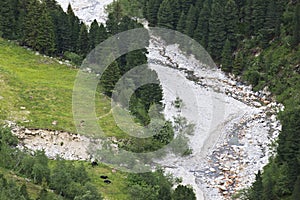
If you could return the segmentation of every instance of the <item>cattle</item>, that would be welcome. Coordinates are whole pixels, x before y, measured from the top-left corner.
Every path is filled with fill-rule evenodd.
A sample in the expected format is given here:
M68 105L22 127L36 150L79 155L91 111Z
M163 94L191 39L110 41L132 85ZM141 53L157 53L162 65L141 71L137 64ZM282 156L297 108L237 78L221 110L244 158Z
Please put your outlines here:
M92 167L98 166L98 163L95 161L94 161L91 163Z
M111 184L111 181L109 180L104 180L104 183L109 184Z
M107 179L109 177L107 176L101 175L100 178L103 179Z

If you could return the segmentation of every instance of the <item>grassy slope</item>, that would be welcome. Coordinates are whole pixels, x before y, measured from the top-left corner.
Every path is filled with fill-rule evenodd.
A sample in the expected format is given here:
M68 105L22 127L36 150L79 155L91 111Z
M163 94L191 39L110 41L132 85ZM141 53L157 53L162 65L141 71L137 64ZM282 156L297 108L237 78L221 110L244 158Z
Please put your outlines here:
M47 57L38 56L33 52L20 47L15 44L7 42L0 38L0 119L6 119L11 120L30 128L40 128L56 130L62 130L72 132L76 131L73 121L72 108L72 94L73 86L77 70L64 65L61 65L56 61ZM117 127L111 114L109 114L110 110L110 101L103 95L99 94L96 99L97 111L97 116L105 116L98 122L108 136L124 137L124 133ZM53 120L58 122L57 126L52 125ZM21 107L27 108L22 111Z
M72 132L76 131L73 121L72 110L72 95L73 85L77 70L64 65L61 65L53 59L47 57L35 55L35 52L29 51L11 42L8 42L0 38L0 120L10 120L15 121L29 128L37 128L57 130L62 130ZM120 172L112 173L110 168L103 165L93 168L87 163L85 163L88 172L93 182L106 199L128 199L126 188L126 175ZM100 118L99 123L108 136L125 137L124 133L115 125L114 120L110 112L110 102L108 98L99 94L96 100L97 109L97 114ZM32 197L36 197L41 187L30 183L26 185ZM23 183L23 178L18 177L0 168L0 172L18 182ZM113 184L107 185L98 177L102 174L108 175ZM56 161L52 161L49 166L52 168ZM57 126L52 125L53 120L58 122ZM23 111L21 107L27 108Z

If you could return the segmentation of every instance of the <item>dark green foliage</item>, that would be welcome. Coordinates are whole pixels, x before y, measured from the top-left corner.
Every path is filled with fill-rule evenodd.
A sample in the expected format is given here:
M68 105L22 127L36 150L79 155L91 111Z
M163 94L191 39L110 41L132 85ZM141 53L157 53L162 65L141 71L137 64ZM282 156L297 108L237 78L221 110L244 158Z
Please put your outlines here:
M206 0L204 3L203 7L200 12L196 29L195 29L193 38L202 45L205 49L208 47L209 33L209 27L210 9L209 0Z
M117 62L113 62L104 72L101 78L100 82L101 86L103 89L103 91L106 95L111 96L112 94L113 88L114 90L115 85L120 78L121 76L118 64Z
M222 50L224 46L226 38L226 31L224 13L224 9L223 5L220 4L219 1L213 1L211 15L209 22L209 39L208 50L212 57L216 59L218 61L220 61Z
M158 26L162 27L163 28L174 29L176 24L175 25L175 20L172 9L172 4L173 2L169 0L164 0L161 4L159 9L158 16Z
M232 71L232 59L233 61L232 54L232 50L231 46L232 46L229 40L227 39L223 48L222 55L222 69L224 72L228 72L228 73Z
M259 170L258 173L256 175L255 182L252 186L251 191L249 198L251 200L262 200L263 198L262 199L263 191L263 185L262 180L261 173Z
M131 199L142 200L146 199L153 200L161 199L162 200L167 200L171 199L172 181L171 179L163 175L163 171L160 169L153 173L147 172L149 173L135 174L129 174L128 178L129 182L128 183L128 188Z
M173 196L173 200L183 200L181 199L190 200L196 200L196 197L194 192L192 188L187 186L180 185L178 186L177 186L172 196Z
M300 40L300 5L298 2L296 9L294 13L293 24L293 33L292 44L295 48L298 44L299 46Z
M150 26L154 26L157 25L158 19L158 14L160 7L161 2L162 4L162 0L149 0L147 4L147 12L146 10L147 15L145 16L148 21Z
M186 20L185 29L184 33L189 36L192 37L193 37L195 29L197 25L197 21L198 15L196 7L195 7L192 5L189 10L187 14Z
M186 20L186 14L185 16L184 12L182 12L179 19L176 29L178 31L182 33L184 33Z
M234 0L231 0L227 1L224 12L225 13L224 17L225 17L226 28L226 32L227 38L230 42L232 50L233 49L235 49L237 45L237 29L238 21L239 17L238 10L237 6Z
M14 12L15 10L16 4L16 0L3 0L1 1L0 14L0 36L6 38L11 39L15 39L16 37L16 30L15 25L16 25Z
M78 41L78 45L77 50L78 48L78 53L81 55L86 55L89 51L90 47L89 49L89 42L88 31L86 25L82 23L81 25Z

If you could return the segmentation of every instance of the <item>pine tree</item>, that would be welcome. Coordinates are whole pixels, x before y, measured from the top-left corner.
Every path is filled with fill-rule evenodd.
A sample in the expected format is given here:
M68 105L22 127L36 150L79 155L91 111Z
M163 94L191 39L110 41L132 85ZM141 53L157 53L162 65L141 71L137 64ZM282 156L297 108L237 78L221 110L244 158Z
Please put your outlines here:
M77 48L77 43L81 27L80 25L80 21L78 17L76 17L70 4L69 3L67 10L68 17L68 21L70 29L70 47L69 51L76 52Z
M80 34L79 32L78 47L78 53L84 56L89 52L89 40L88 33L86 25L82 23L81 25Z
M192 5L189 10L187 15L186 24L185 30L184 33L191 37L193 37L195 29L197 25L197 17L198 17L196 8Z
M232 72L236 75L240 75L243 69L244 65L244 57L242 52L239 52L236 56L234 62Z
M277 15L278 10L277 9L276 4L274 1L270 1L268 4L267 10L266 12L264 25L260 32L262 36L261 43L263 47L266 47L268 43L274 36L279 34L280 18L281 17Z
M218 61L220 61L221 56L223 47L226 40L226 30L224 18L224 7L216 0L214 0L212 5L212 9L210 18L209 23L209 41L208 50L212 57Z
M210 9L210 3L209 5L210 0L206 0L203 5L203 7L199 15L199 17L196 29L195 30L193 38L202 45L205 49L208 47L209 33L209 27Z
M40 6L42 6L40 16L38 20L38 27L37 25L38 33L36 38L36 49L42 53L50 55L54 53L55 49L55 39L54 26L51 18L49 12L48 12L45 4L44 3Z
M195 2L195 0L183 0L185 1L181 1L181 5L182 11L186 14L187 14L190 8Z
M300 196L300 176L298 176L297 181L295 183L293 192L292 196L292 200L298 200Z
M161 2L162 4L162 0L150 0L148 1L147 10L147 19L149 23L149 26L153 26L157 25L158 19L158 14L160 7Z
M250 197L249 199L252 200L262 200L263 189L262 176L260 171L258 171L257 175L256 173L255 183L252 185Z
M246 3L245 7L244 8L244 14L243 25L244 27L243 34L248 37L252 36L254 31L252 15L253 9L253 0L247 0Z
M3 37L9 39L16 39L15 26L15 21L14 10L16 5L14 0L2 0L0 10L0 32L2 36Z
M292 46L295 47L298 45L299 45L300 41L300 4L298 3L294 14L293 25L293 31L292 42Z
M185 12L182 12L176 28L176 30L182 33L184 33L185 28L186 16L184 13Z
M120 77L120 72L119 67L117 63L118 62L114 62L106 69L101 77L100 84L103 90L104 94L111 96L114 88L116 84Z
M224 46L222 53L222 69L224 72L228 72L228 73L232 71L232 55L231 44L229 40L227 39Z
M267 8L266 1L264 0L253 0L252 11L252 20L254 33L257 37L259 35L259 31L264 27L265 15Z
M104 25L101 23L99 27L98 42L99 44L104 41L108 38L108 34L106 29Z
M91 50L95 48L99 43L100 36L99 34L100 30L99 30L100 28L98 23L97 20L94 20L91 25L91 26L88 36L89 34L89 50Z
M235 49L237 45L237 35L236 37L237 32L238 18L238 9L236 4L234 0L228 0L225 7L225 14L226 30L226 34L232 46L232 49Z
M159 9L158 16L158 26L162 27L163 28L174 29L175 27L175 22L172 8L171 1L167 0L164 0L161 4Z

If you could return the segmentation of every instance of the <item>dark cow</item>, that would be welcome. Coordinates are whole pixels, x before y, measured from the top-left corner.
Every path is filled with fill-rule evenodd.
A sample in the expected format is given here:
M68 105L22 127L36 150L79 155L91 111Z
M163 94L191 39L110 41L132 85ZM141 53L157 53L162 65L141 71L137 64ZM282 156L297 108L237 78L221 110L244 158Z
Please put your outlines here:
M98 166L98 163L95 161L94 161L91 163L92 167Z
M107 179L109 177L107 176L101 175L100 178L103 179Z
M111 184L111 181L109 180L104 180L104 183L109 184Z

